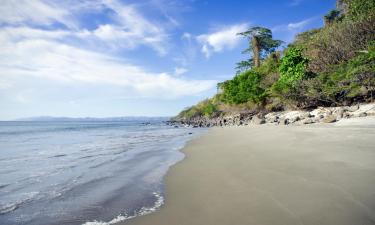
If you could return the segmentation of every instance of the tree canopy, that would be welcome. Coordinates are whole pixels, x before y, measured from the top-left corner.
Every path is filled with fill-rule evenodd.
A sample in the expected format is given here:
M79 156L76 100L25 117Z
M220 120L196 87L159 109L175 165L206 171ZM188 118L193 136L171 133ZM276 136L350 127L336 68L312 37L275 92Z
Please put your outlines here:
M248 53L252 54L250 61L254 67L260 67L260 60L265 58L268 55L276 50L283 42L280 40L274 40L271 29L266 28L256 26L258 27L253 27L246 31L237 34L247 38L249 42L249 47L241 53ZM237 65L239 66L243 65L247 66L248 65L241 62Z

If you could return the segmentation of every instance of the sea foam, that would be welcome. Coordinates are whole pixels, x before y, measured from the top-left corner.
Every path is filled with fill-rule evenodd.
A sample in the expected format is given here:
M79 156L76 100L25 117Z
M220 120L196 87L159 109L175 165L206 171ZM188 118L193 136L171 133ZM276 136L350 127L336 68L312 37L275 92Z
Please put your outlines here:
M154 212L160 208L164 203L164 197L159 193L154 192L153 194L157 200L156 201L153 207L143 207L139 210L130 215L126 213L119 215L115 218L108 222L98 221L87 222L82 225L110 225L114 224L127 220L132 219L136 217L146 215Z

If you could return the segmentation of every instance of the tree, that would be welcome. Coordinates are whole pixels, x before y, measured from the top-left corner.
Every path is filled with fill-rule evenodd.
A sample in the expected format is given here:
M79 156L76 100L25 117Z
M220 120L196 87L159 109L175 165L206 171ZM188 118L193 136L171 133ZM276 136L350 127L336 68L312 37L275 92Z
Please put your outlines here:
M253 60L251 59L247 60L244 60L237 63L236 64L236 68L235 66L236 71L236 75L237 75L246 71L250 69L251 69L253 62Z
M248 30L244 32L239 33L237 34L245 37L248 38L249 42L249 48L243 51L243 53L252 53L252 60L250 59L254 67L259 67L261 59L265 58L267 55L275 51L282 43L282 41L273 39L271 30L263 27L253 27ZM237 65L241 66L241 62Z
M331 10L328 14L324 16L324 22L326 26L328 26L332 24L333 22L338 21L341 19L341 12L338 10Z

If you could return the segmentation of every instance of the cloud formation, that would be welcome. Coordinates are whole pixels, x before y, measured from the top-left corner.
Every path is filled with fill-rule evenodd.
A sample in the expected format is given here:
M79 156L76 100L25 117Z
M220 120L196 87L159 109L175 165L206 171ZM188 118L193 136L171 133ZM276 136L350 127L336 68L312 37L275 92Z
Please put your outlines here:
M72 24L69 18L69 13L66 9L57 7L51 4L38 0L28 1L30 0L4 0L0 5L0 23L11 24L35 23L40 24L45 24L49 25L55 22L59 22L68 25Z
M196 95L214 87L216 82L212 80L189 80L160 71L155 72L151 71L144 66L137 65L109 51L97 51L99 45L127 50L143 45L155 50L159 55L168 54L165 46L168 38L164 27L144 17L135 6L127 5L115 0L82 1L78 9L70 9L68 5L64 8L58 1L24 1L22 7L18 7L19 1L5 0L0 7L0 65L0 90L6 91L13 90L15 96L21 96L23 84L19 83L27 79L29 87L42 82L51 86L68 85L76 85L85 86L94 91L96 87L120 90L121 97L128 98L136 97L153 98L178 98L184 96ZM112 22L99 24L95 29L84 28L76 19L78 10L84 11L89 9L98 10L110 10ZM174 71L179 74L186 72L182 67ZM35 88L34 92L40 91Z
M202 45L201 50L204 55L208 58L214 53L221 52L225 50L230 50L236 47L241 42L241 37L236 34L244 31L248 28L248 24L243 23L241 24L236 24L231 26L227 26L208 34L204 34L197 36L197 41Z
M311 17L313 18L308 18L303 20L291 23L280 25L272 28L272 32L277 35L282 37L283 40L288 43L289 42L293 41L293 40L295 37L295 35L301 32L307 28L312 22L318 18L319 17Z
M311 22L313 18L308 18L310 19L306 19L295 23L289 23L287 26L288 29L291 30L300 30L304 28Z

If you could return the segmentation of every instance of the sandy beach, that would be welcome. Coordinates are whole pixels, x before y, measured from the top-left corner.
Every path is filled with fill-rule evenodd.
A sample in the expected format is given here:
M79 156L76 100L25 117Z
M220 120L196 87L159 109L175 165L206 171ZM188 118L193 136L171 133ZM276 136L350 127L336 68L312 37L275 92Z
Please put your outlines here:
M157 212L122 223L128 225L290 225L364 225L375 224L375 125L373 117L362 120L333 125L291 126L264 126L219 128L212 128L204 135L190 142L183 151L186 155L184 160L171 168L166 178L166 196L165 205ZM371 121L371 126L365 121Z

